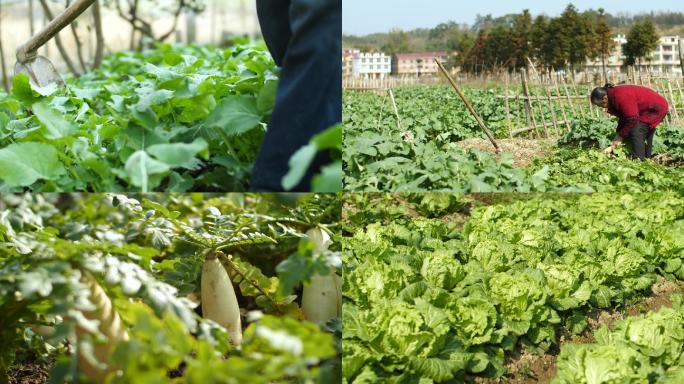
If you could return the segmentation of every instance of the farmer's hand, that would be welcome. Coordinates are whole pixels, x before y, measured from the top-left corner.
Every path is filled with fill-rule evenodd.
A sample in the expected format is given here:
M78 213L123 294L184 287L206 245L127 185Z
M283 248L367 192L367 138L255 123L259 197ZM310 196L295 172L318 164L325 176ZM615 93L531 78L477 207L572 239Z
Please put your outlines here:
M613 153L622 143L623 142L623 138L618 135L616 135L616 136L612 143L611 142L611 146L603 150L603 155L604 154L608 155Z

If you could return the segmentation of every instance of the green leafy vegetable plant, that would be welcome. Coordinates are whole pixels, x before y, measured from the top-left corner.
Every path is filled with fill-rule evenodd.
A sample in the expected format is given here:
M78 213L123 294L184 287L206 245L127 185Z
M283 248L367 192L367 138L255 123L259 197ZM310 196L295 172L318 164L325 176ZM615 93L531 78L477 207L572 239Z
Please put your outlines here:
M615 309L646 295L658 279L684 280L684 236L684 200L676 193L631 194L598 193L594 194L532 194L503 204L481 205L478 196L452 195L451 206L426 219L414 210L422 204L419 194L372 194L348 198L346 207L351 212L345 224L344 253L345 276L343 288L344 357L343 374L346 383L410 383L422 381L440 383L463 382L470 376L500 377L506 374L505 360L520 348L543 353L558 344L562 334L583 332L588 326L589 314L600 309ZM676 350L679 332L665 332L651 345L661 353ZM464 206L479 206L469 211L467 220L455 220ZM663 350L657 346L671 333L675 341ZM389 220L380 211L366 216L365 207L394 214ZM681 345L677 353L668 355L668 361L680 361ZM406 210L399 213L398 205L404 205ZM627 338L636 342L636 334Z
M0 95L0 191L11 192L27 190L39 192L68 191L104 192L125 191L153 192L220 191L243 191L248 189L252 163L255 159L274 105L278 79L278 71L264 44L236 40L230 48L221 49L204 46L163 45L141 52L117 53L107 58L101 68L78 79L69 79L65 89L33 87L25 75L15 76L11 95Z
M302 286L317 288L317 278L336 278L341 262L338 228L341 201L337 195L148 194L137 196L117 194L48 194L4 195L0 200L0 337L4 344L0 356L0 382L22 370L21 365L46 360L52 383L94 382L134 383L151 382L324 382L330 378L339 379L339 311L323 319L306 319L302 304ZM314 252L317 246L305 233L313 229L326 231L332 240L327 248ZM333 309L340 302L331 297Z

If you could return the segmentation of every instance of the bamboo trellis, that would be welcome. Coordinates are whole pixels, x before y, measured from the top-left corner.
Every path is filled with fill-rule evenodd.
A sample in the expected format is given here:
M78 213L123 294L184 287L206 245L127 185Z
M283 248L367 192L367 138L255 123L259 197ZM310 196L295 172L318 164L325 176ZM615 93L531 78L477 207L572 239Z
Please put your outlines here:
M518 73L504 73L497 77L488 77L470 78L476 82L467 81L464 75L453 76L458 84L479 87L485 84L501 86L505 94L495 96L502 100L506 113L506 123L510 138L522 134L537 138L561 135L570 130L575 120L603 116L606 112L592 105L589 100L589 91L596 86L603 85L604 79L580 74L577 78L569 73L553 70L542 73L531 67L528 71L522 70ZM631 71L631 73L619 76L614 75L607 80L617 83L631 83L652 88L667 99L670 107L665 123L669 125L684 126L684 77L673 74L666 75L654 73ZM388 77L380 79L343 78L343 87L348 90L377 91L384 93L399 86L447 84L442 77L406 77L402 78ZM513 118L516 111L518 120Z

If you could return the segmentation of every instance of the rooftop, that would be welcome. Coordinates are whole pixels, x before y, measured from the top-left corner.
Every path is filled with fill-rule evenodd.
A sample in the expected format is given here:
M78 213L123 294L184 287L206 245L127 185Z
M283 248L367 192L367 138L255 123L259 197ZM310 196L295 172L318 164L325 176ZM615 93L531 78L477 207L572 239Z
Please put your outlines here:
M404 53L398 54L396 55L398 59L411 59L426 58L430 58L448 56L448 53L443 51L439 51L441 52L436 52L414 53Z

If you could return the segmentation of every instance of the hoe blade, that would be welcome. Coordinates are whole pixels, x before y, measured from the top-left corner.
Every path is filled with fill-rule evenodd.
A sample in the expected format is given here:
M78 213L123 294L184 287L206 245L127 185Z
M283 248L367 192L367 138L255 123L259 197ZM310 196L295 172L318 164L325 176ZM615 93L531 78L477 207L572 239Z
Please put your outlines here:
M44 87L54 83L58 84L60 86L64 86L64 82L59 74L50 60L42 56L37 56L35 59L24 63L16 62L14 74L23 73L27 75L32 83L40 87Z

